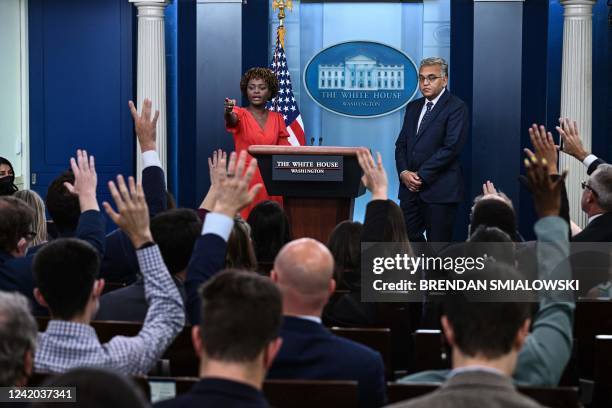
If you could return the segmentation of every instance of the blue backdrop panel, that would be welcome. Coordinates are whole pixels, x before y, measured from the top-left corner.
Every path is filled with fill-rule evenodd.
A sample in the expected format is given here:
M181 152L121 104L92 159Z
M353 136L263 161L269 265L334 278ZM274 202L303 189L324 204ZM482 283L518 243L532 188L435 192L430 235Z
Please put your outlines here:
M32 187L44 197L49 181L68 168L69 158L75 154L77 148L84 148L96 157L96 168L98 172L98 191L101 199L109 199L106 181L119 173L133 175L134 140L132 122L127 103L133 96L134 76L132 70L133 52L132 43L133 5L123 0L57 0L52 2L41 0L30 0L29 5L29 69L30 91L30 151Z
M209 187L208 168L207 159L215 149L220 148L228 152L234 150L233 138L225 129L223 114L223 101L225 97L240 100L240 90L239 85L242 72L242 49L241 36L237 35L236 27L241 27L242 15L242 3L238 1L218 2L206 0L197 0L197 42L196 125L196 201L201 201Z
M472 193L476 194L485 180L490 179L518 205L519 185L517 180L521 167L521 130L522 12L523 4L519 2L475 2L474 7L474 22L472 144Z
M560 80L558 84L554 74L555 70L550 64L549 55L542 51L547 49L549 38L548 22L549 6L546 2L535 0L528 0L523 3L522 73L522 104L520 133L522 146L532 149L528 129L533 123L544 124L554 133L555 121L547 123L547 94L553 89L560 91ZM537 219L531 194L525 186L519 186L519 229L526 239L536 239L532 228ZM524 167L520 162L520 155L519 158L520 171L524 174ZM555 106L559 110L559 101Z
M474 0L452 0L451 5L451 36L450 59L450 88L453 93L465 102L470 110L470 119L473 113L473 44L474 22ZM473 129L470 125L468 139L461 155L461 160L464 178L465 200L459 205L453 238L455 240L464 240L467 234L466 227L469 223L469 213L471 209L471 200L476 193L472 191L472 140L471 133Z
M179 206L196 208L198 204L195 191L200 179L208 178L208 172L202 175L196 174L196 157L195 153L196 139L196 89L194 85L196 81L196 32L197 28L196 13L196 3L192 0L178 0L177 5L177 94L177 151L176 162L168 163L169 167L173 167L177 176L176 197Z

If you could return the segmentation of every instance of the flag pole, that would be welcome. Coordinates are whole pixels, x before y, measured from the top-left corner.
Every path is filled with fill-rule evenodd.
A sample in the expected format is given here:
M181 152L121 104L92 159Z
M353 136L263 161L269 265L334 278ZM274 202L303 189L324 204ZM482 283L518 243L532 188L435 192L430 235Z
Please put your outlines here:
M287 9L292 10L292 0L273 0L272 5L273 11L278 10L279 25L277 29L277 36L275 49L270 66L270 70L274 73L279 83L279 94L269 104L269 109L282 115L289 136L287 141L294 146L301 146L305 145L305 137L304 126L296 99L293 93L290 74L286 56L284 49L285 31L284 20L286 16L285 11Z

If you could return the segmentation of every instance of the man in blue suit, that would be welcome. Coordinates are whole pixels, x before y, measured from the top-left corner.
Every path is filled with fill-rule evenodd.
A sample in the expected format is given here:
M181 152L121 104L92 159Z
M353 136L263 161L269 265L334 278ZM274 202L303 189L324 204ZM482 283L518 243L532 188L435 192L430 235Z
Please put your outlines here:
M290 242L284 246L276 257L271 278L278 286L282 294L284 318L280 334L283 341L281 348L268 374L269 379L336 380L350 380L358 382L360 407L376 407L384 405L386 398L385 389L384 366L380 354L363 345L334 335L320 323L322 310L335 288L333 277L334 261L330 252L322 243L309 238L304 238Z
M429 242L451 242L454 223L459 202L463 200L463 181L459 158L460 153L468 134L468 109L465 103L445 89L448 82L448 65L443 58L426 58L421 62L419 70L419 88L424 97L412 102L407 106L403 126L396 142L395 154L397 171L400 179L399 199L404 215L408 234L410 241L424 241L424 231Z

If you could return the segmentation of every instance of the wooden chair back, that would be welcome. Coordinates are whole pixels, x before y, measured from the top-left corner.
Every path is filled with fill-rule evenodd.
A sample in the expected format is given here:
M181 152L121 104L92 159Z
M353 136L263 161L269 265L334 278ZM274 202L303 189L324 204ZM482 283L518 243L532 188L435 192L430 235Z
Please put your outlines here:
M415 372L423 371L427 370L446 369L450 368L451 362L450 348L446 346L440 330L418 330L413 333L414 338L415 362Z
M593 379L594 362L600 357L594 353L595 347L595 337L598 335L607 335L612 334L612 300L604 299L586 299L580 298L576 304L574 324L574 335L579 378Z

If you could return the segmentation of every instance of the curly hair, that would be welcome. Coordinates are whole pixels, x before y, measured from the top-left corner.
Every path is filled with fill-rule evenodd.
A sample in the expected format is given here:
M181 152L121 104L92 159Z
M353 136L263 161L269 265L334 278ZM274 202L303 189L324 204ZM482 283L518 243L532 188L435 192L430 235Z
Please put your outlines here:
M253 79L260 79L264 81L267 85L270 92L269 100L271 100L278 95L279 88L279 84L277 78L271 70L267 68L255 67L250 69L245 73L241 79L240 84L240 88L243 95L247 96L247 87L249 82Z

